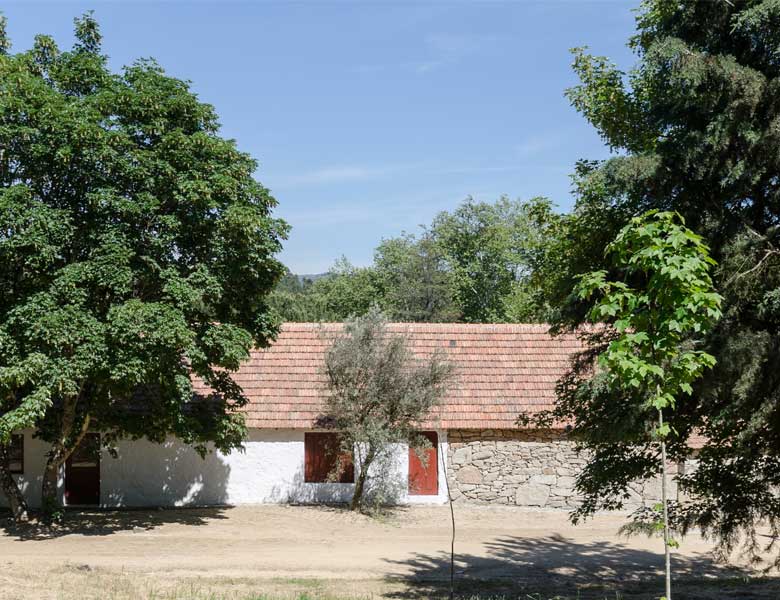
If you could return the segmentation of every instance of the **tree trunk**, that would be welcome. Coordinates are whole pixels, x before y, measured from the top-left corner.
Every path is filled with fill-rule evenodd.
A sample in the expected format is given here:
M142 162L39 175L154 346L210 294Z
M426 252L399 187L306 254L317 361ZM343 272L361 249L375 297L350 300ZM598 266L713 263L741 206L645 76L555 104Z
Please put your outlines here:
M362 507L362 499L369 468L375 457L375 452L372 446L367 451L365 459L361 466L355 486L355 490L350 505L350 510L357 511Z
M661 445L662 477L662 495L663 517L663 531L665 551L665 600L672 600L671 593L671 546L670 531L668 513L667 482L666 453L666 446L665 439L661 437ZM659 408L659 426L663 427L663 413Z
M453 501L447 467L447 460L445 452L438 452L441 456L442 471L447 488L447 495L451 518L451 536L450 559L450 581L449 600L454 600L455 594L455 554L454 550L455 546L456 526Z
M57 486L60 469L80 443L87 432L90 422L90 416L86 415L79 431L74 431L76 418L76 398L66 399L63 414L60 435L48 453L43 475L41 503L44 518L48 520L60 506L57 490Z
M0 487L8 500L11 511L14 518L17 522L28 521L28 508L24 497L16 481L13 477L9 469L10 456L8 450L8 446L4 444L0 444Z
M44 515L44 519L49 519L59 507L59 500L57 496L57 487L60 463L55 461L50 454L45 465L42 481L41 500L41 508Z

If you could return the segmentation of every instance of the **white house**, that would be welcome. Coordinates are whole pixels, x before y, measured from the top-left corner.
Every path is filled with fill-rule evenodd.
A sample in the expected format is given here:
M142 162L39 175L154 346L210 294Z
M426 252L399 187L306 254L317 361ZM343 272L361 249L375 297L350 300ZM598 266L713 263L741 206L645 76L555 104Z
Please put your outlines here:
M551 337L542 325L392 324L391 331L409 334L413 350L422 356L442 347L456 366L456 381L442 405L421 428L433 443L424 464L410 448L397 446L392 453L391 482L395 501L403 503L441 503L446 501L448 484L455 500L559 508L575 506L574 478L584 461L560 430L527 430L517 425L518 415L552 407L556 382L568 367L570 356L582 347L574 335ZM249 433L243 449L227 455L215 452L202 459L191 448L173 439L162 445L141 440L119 442L117 459L99 449L99 434L90 434L61 471L60 490L65 504L116 507L253 504L275 502L341 502L350 499L355 474L347 468L338 483L327 480L338 457L328 449L334 433L315 429L325 391L323 364L328 335L341 325L285 323L277 340L269 349L256 351L234 376L250 400L244 411ZM15 437L13 466L25 494L33 507L38 503L46 446L27 432ZM636 503L656 496L654 483L636 486Z

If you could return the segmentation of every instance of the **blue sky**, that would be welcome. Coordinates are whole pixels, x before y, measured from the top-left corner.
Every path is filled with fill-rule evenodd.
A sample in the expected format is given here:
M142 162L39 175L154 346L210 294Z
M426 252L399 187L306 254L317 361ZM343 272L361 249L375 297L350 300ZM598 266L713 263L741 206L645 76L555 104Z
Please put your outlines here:
M72 17L93 8L104 33L104 49L117 69L139 57L155 57L171 75L191 80L200 98L216 106L226 135L261 162L257 177L279 200L277 212L294 227L281 258L296 273L322 273L342 254L358 265L369 264L379 239L415 230L441 210L452 209L469 195L491 201L504 194L514 197L549 196L564 211L572 205L569 176L577 158L603 158L609 153L591 126L570 107L562 92L574 83L569 48L584 45L628 68L634 59L624 44L633 30L635 2L571 0L496 2L132 2L39 2L28 0L5 2L2 9L9 20L9 33L16 49L28 48L35 33L50 33L63 47L72 44Z

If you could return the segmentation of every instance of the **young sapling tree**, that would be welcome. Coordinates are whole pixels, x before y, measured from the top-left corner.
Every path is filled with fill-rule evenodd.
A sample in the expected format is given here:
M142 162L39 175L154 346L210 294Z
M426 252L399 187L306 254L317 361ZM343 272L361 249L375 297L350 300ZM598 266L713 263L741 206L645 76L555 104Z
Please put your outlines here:
M600 270L582 276L576 290L582 299L598 298L588 314L591 322L612 324L616 334L598 358L599 379L622 394L625 402L635 404L646 418L645 423L653 423L649 433L658 445L658 465L662 486L662 499L660 510L665 550L666 600L671 600L671 568L670 548L677 544L670 535L667 466L667 439L675 435L664 415L674 409L679 394L692 395L694 382L716 362L713 356L696 348L701 338L721 315L721 298L714 290L709 270L715 263L701 237L685 227L683 219L677 213L651 211L630 221L607 248L619 277L608 278L607 271Z

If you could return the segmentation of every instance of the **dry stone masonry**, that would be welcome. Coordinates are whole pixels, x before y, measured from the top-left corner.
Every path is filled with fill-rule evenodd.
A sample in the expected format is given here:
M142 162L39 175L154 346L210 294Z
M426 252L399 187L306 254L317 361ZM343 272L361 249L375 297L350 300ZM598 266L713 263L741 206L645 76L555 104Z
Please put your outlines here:
M573 442L566 439L562 432L549 430L450 430L448 434L449 447L448 456L450 487L454 500L462 502L500 504L557 509L574 509L580 501L574 490L575 478L585 464L587 456L577 451ZM626 506L630 508L656 502L660 495L659 481L651 481L635 484L630 491L631 497ZM669 493L676 494L674 487Z

